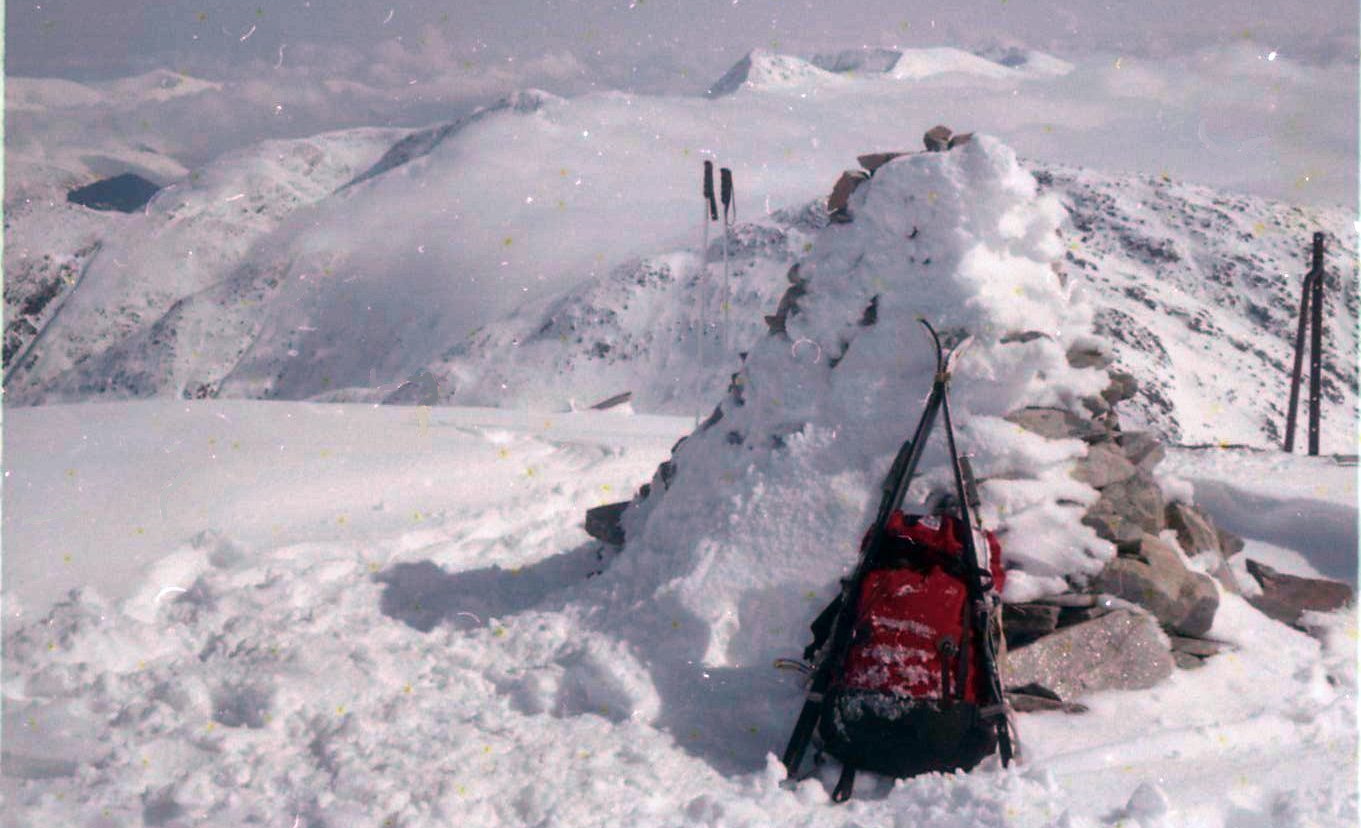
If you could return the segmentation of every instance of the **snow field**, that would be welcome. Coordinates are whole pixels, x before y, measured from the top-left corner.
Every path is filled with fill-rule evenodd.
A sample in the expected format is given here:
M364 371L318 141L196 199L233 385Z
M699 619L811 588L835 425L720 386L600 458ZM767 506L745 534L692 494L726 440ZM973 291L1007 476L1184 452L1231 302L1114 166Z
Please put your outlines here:
M35 534L6 536L3 802L7 825L352 825L734 825L1071 826L1343 826L1355 823L1355 614L1317 618L1325 644L1262 617L1239 599L1226 595L1212 635L1239 647L1146 692L1095 694L1085 715L1029 714L1019 719L1026 760L1005 773L991 766L960 777L929 776L897 783L866 776L849 806L832 808L827 798L836 765L788 790L775 758L803 696L797 677L759 661L727 668L702 663L705 624L675 600L683 581L650 596L636 587L638 572L659 565L632 552L604 562L579 527L580 511L597 502L602 480L623 491L651 470L691 420L586 413L545 417L486 410L435 409L423 442L420 409L219 402L192 404L202 422L229 413L235 434L274 450L307 434L313 445L349 446L356 485L332 487L329 503L353 516L348 536L270 479L269 457L250 451L237 463L256 472L183 489L183 538L161 541L145 569L109 567L118 547L94 548L60 587L82 586L78 594L12 611L43 568L22 565L66 547ZM19 409L7 418L26 445L87 446L91 461L133 470L155 459L186 417L181 403ZM63 496L77 507L105 499L134 518L156 510L152 479L129 474L121 487L86 485ZM767 622L780 603L796 604L782 641L801 644L822 599L772 590L743 613L741 628ZM239 501L273 491L255 521L285 525L282 541L216 530ZM1314 470L1301 458L1277 464L1287 485L1307 490ZM437 480L435 502L414 482L436 466L458 467L458 478ZM11 478L32 479L43 453L10 455ZM508 482L506 468L537 467L533 485ZM1226 457L1213 467L1222 478L1237 473ZM328 477L318 457L310 475ZM430 510L419 523L406 512Z

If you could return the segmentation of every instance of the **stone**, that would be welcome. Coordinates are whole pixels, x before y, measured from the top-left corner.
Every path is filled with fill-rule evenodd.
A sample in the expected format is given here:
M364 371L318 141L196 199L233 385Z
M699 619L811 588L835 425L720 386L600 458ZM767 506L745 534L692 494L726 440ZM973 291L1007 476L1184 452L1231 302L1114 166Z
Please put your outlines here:
M1201 658L1207 658L1218 654L1229 645L1220 642L1208 639L1183 636L1173 634L1168 636L1173 653L1184 653Z
M1132 374L1122 371L1113 370L1109 372L1110 384L1101 392L1101 396L1111 405L1133 398L1138 390L1138 382Z
M1104 398L1098 395L1094 395L1081 398L1081 402L1086 410L1096 418L1106 414L1111 411L1111 406Z
M785 334L787 317L798 312L797 302L806 292L807 281L799 275L799 266L796 262L789 270L786 277L790 285L779 301L775 314L765 316L765 320L771 333L778 334Z
M1050 439L1079 439L1093 441L1106 437L1107 433L1103 427L1066 409L1037 407L1029 407L1008 413L1005 417L1006 420L1028 430Z
M948 149L954 149L954 148L971 142L973 137L973 133L964 133L960 134L954 134L950 136L948 143Z
M1101 496L1087 511L1081 522L1095 529L1100 537L1113 542L1134 541L1144 534L1156 535L1166 527L1161 489L1148 472L1139 470L1132 477L1110 485L1101 490Z
M1347 584L1326 579L1307 578L1286 574L1249 558L1246 563L1249 572L1262 588L1262 595L1247 598L1250 603L1268 616L1298 627L1302 613L1306 611L1330 612L1353 602L1353 589Z
M1137 604L1148 610L1165 626L1177 633L1188 636L1201 636L1210 629L1219 603L1218 592L1211 577L1189 570L1174 549L1152 534L1145 534L1140 540L1119 544L1118 554L1095 579L1094 586L1099 590Z
M1166 457L1166 451L1160 440L1150 432L1140 431L1122 432L1117 439L1118 444L1124 452L1127 459L1145 471L1150 471Z
M1217 527L1217 531L1219 538L1221 554L1227 559L1243 551L1245 547L1245 543L1243 539L1235 534L1226 530L1221 527Z
M1034 683L1005 691L1007 701L1012 710L1019 713L1058 711L1068 713L1081 713L1089 711L1086 706L1078 703L1064 701L1056 693L1041 685Z
M906 154L906 152L878 152L858 156L857 161L863 169L872 175L877 169L889 161Z
M1175 663L1155 620L1145 613L1121 607L1097 619L1061 629L1026 646L1007 652L1002 661L1004 684L1011 689L1036 683L1067 699L1074 699L1096 691L1148 689L1172 675Z
M1111 357L1109 353L1096 346L1074 344L1066 354L1070 366L1077 368L1107 368L1111 363Z
M849 198L860 185L869 178L868 174L860 170L847 170L840 176L827 200L827 209L829 213L835 213L839 211L845 211L848 207Z
M1004 604L1002 608L1002 623L1008 647L1018 647L1054 631L1057 626L1061 608L1052 604L1029 603Z
M427 370L422 370L402 384L382 400L383 405L400 405L433 406L439 403L439 386L437 378Z
M923 137L924 144L927 151L935 152L939 152L948 150L951 133L950 129L943 125L937 125L926 132Z
M1071 474L1074 478L1099 490L1134 477L1138 468L1127 459L1119 447L1109 442L1091 445L1085 457L1078 460Z
M621 522L622 515L632 501L623 501L591 508L586 512L585 529L590 536L614 545L622 546L625 538Z
M1090 608L1098 605L1098 596L1088 593L1062 593L1037 599L1033 603L1042 603L1057 606L1061 608Z
M1184 670L1196 669L1204 666L1204 659L1195 655L1179 651L1173 651L1172 655L1177 668Z
M1242 594L1237 581L1222 551L1219 534L1210 517L1189 504L1175 502L1167 505L1165 516L1168 528L1176 532L1180 546L1188 556L1195 557L1202 555L1209 557L1209 573L1228 591L1234 594Z

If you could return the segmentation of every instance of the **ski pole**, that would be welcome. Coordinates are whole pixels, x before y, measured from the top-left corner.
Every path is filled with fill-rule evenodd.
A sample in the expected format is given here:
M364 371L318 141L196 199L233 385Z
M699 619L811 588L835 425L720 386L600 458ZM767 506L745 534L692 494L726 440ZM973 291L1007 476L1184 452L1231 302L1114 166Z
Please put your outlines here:
M735 226L736 212L732 174L730 168L721 168L721 195L723 206L723 292L721 304L724 330L722 339L723 355L726 360L730 347L730 327L729 238L730 227ZM731 218L728 214L731 207Z
M695 385L695 397L697 401L702 401L704 354L703 344L705 331L704 294L704 286L707 279L707 254L709 242L709 222L718 218L715 199L712 161L706 159L703 163L702 210L702 240L700 254L700 270L696 287L696 297L697 361ZM700 414L697 409L696 418L696 426L699 422Z

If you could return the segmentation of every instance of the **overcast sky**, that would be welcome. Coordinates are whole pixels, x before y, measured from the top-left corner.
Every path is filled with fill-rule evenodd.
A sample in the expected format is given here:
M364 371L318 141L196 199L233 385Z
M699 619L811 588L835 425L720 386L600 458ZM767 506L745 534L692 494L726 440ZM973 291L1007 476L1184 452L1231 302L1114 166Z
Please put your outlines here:
M1106 2L1075 0L997 0L944 3L913 0L529 0L446 1L410 0L14 0L6 4L7 74L97 79L162 66L190 69L200 74L243 72L284 60L311 62L324 71L338 72L370 58L377 51L437 49L462 60L533 59L548 51L568 52L591 68L617 77L637 67L647 86L657 86L670 68L712 74L757 46L796 53L852 45L982 45L1015 41L1064 56L1099 51L1163 57L1245 38L1307 61L1356 61L1358 12L1356 0L1153 0Z

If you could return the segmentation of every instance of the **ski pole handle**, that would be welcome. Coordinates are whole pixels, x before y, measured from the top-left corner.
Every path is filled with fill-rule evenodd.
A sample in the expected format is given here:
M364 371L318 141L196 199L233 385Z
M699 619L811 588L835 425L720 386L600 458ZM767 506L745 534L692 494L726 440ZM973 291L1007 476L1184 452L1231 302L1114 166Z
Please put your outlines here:
M734 191L732 173L729 168L722 168L720 172L721 193L721 197L724 209L725 224L727 222L729 209L731 206L733 214L733 221L736 217L736 212L734 200Z
M717 205L715 199L713 168L713 162L706 159L703 163L704 168L703 181L703 196L709 207L710 218L714 221L718 219Z

